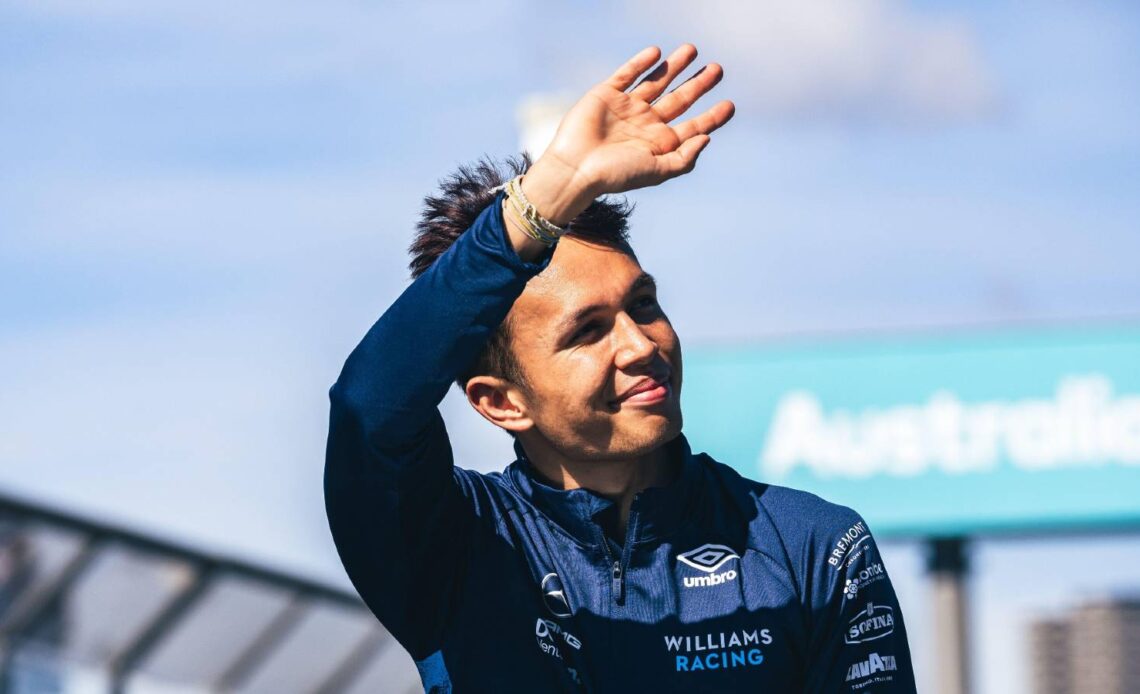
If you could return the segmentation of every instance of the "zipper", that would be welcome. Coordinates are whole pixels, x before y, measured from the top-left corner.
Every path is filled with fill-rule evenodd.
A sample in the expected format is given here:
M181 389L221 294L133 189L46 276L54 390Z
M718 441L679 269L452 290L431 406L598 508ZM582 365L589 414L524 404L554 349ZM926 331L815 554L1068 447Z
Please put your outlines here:
M623 588L623 572L621 566L620 561L614 559L609 546L609 541L604 532L599 525L599 535L605 556L607 561L611 567L611 594L615 602L620 602L621 589Z
M636 509L638 493L631 503L630 516L627 523L627 527L620 560L615 559L610 551L608 539L602 531L601 538L606 557L611 566L611 593L616 604L624 605L624 598L625 576L632 549L632 542L636 534L638 515Z

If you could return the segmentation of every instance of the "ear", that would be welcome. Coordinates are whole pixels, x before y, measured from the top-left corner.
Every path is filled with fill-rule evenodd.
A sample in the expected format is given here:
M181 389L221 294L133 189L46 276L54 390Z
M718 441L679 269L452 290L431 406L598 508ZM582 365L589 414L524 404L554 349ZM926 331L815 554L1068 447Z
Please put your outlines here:
M502 378L481 375L473 377L467 381L465 391L468 401L476 411L493 424L516 434L533 427L533 421L527 414L526 399L517 385Z

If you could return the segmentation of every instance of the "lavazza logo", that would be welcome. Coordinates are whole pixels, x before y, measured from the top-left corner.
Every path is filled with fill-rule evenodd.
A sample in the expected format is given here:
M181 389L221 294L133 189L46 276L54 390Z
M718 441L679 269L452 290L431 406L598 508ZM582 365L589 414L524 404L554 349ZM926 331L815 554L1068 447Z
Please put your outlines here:
M739 559L739 555L730 548L724 545L707 543L695 549L676 556L678 560L688 566L703 572L703 575L683 577L683 586L688 588L720 585L735 580L738 576L737 570L730 568L722 572L717 572L720 568L730 561Z
M897 671L896 656L873 652L868 655L867 659L853 663L849 666L846 676L846 680L852 690L858 690L875 683L891 681L894 677L888 673Z

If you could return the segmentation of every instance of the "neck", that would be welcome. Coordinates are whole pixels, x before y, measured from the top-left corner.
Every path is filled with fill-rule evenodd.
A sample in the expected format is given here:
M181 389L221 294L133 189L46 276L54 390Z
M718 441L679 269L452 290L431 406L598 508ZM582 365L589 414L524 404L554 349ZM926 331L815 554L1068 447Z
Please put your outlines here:
M620 511L618 533L624 538L633 498L637 493L647 488L668 485L680 470L673 463L668 444L664 444L645 454L626 458L582 460L568 457L552 446L544 436L535 432L533 436L520 437L528 458L534 467L551 486L567 490L582 488L588 489L614 502Z

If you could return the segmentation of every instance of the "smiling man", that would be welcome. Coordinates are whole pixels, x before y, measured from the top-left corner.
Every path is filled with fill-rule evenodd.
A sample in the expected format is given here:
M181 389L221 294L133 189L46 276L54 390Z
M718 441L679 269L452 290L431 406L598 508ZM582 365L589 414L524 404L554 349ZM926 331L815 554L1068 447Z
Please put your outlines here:
M330 394L332 406L325 478L326 505L333 537L350 578L371 610L413 656L428 692L623 692L628 691L913 692L914 683L901 611L871 534L857 513L802 492L751 481L704 454L694 454L682 431L682 354L678 338L657 300L655 279L641 267L626 236L628 207L600 196L663 183L692 170L711 133L733 117L733 103L723 100L693 118L673 123L721 79L721 68L712 63L670 92L665 90L696 57L696 48L685 44L643 76L661 58L657 48L646 48L583 96L564 118L551 145L538 161L512 160L508 173L491 163L459 170L429 199L412 248L413 281L352 352ZM438 405L454 381L483 418L512 435L517 459L501 473L482 474L456 467Z

